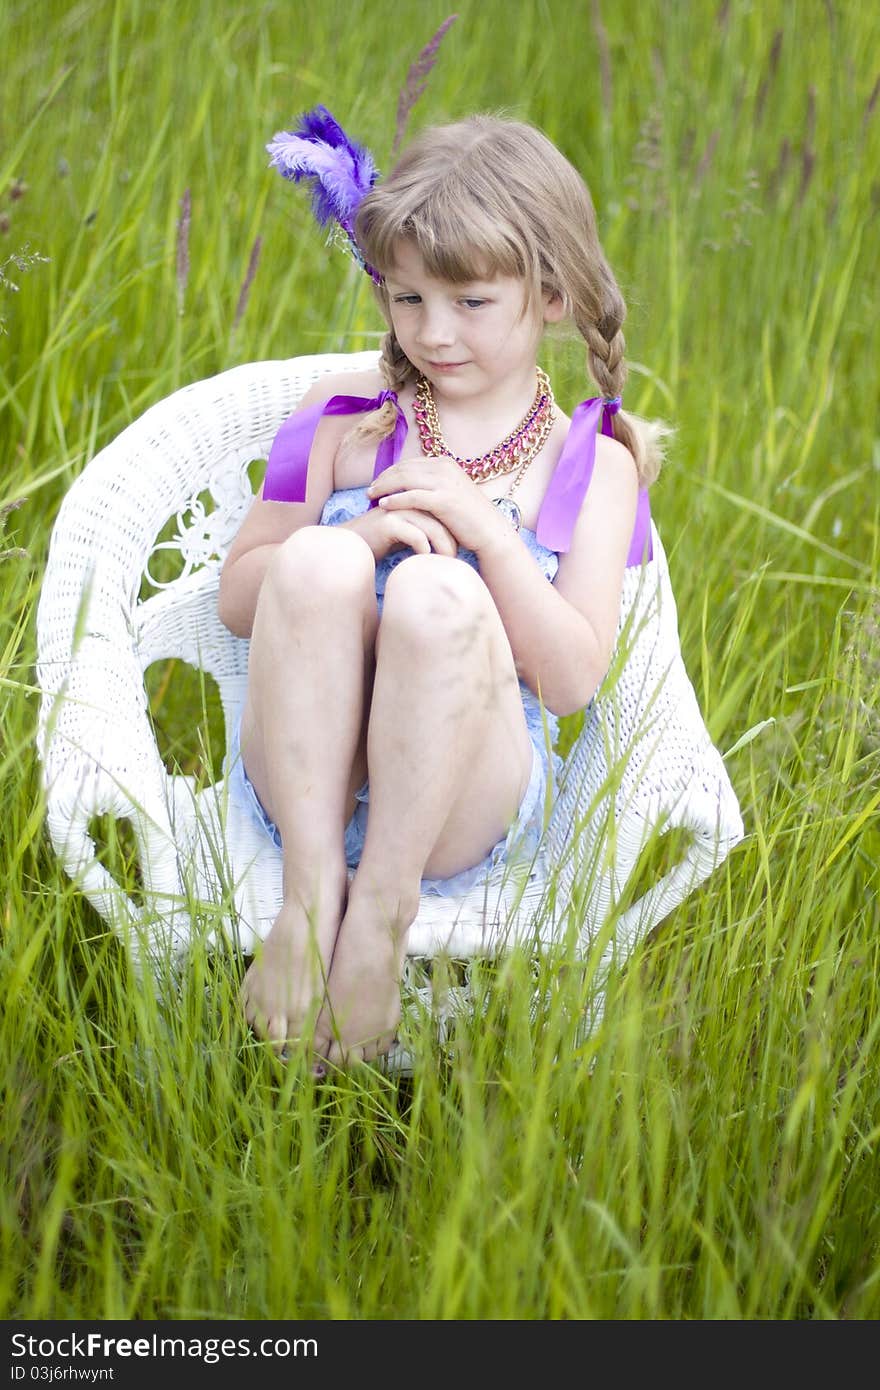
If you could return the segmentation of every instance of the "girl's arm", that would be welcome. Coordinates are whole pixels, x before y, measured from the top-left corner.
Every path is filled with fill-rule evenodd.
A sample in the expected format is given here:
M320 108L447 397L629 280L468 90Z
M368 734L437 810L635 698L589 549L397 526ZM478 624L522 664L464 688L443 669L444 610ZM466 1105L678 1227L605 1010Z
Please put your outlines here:
M480 571L495 600L510 642L519 675L553 713L564 716L582 709L589 701L609 668L617 633L624 570L635 521L638 487L635 463L629 451L616 440L599 435L592 478L576 524L570 550L561 556L555 583L549 585L516 533L496 532L479 551Z
M309 460L306 499L303 503L264 501L261 488L231 545L221 571L218 602L220 620L238 637L250 637L259 592L269 564L279 545L302 526L318 524L323 507L334 486L334 464L342 439L355 422L353 417L325 417L319 422ZM310 388L303 398L298 409L325 402L334 394L375 395L379 380L378 372L327 375Z

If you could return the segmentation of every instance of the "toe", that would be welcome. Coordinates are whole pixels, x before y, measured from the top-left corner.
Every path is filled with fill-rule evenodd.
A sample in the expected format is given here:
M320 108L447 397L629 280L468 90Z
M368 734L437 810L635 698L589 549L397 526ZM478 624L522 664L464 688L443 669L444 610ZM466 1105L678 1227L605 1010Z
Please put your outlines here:
M287 1016L283 1012L269 1016L265 1021L265 1027L262 1031L261 1036L272 1045L274 1051L279 1054L287 1049L292 1043L289 1033Z
M332 1065L340 1069L349 1068L363 1061L363 1047L350 1046L337 1039L330 1044L327 1053L327 1061Z
M373 1061L388 1054L399 1042L396 1030L389 1031L370 1041L364 1048L364 1058L369 1061Z

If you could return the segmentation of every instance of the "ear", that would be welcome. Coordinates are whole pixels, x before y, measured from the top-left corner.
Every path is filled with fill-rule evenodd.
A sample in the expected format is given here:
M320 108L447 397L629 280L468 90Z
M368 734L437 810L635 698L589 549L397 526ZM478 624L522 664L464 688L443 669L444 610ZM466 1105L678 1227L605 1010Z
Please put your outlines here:
M547 324L560 322L566 315L566 309L562 295L557 292L548 292L543 293L542 302L543 321Z

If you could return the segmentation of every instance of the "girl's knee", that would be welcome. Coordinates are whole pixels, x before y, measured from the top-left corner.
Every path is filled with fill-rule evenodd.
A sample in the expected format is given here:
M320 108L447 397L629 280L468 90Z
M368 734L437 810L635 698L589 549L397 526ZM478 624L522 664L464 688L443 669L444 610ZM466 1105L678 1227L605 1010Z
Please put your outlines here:
M348 599L375 592L375 563L372 552L366 542L354 532L314 525L301 528L279 545L270 565L266 579L278 599L300 605L310 599L314 601L337 597Z
M485 620L492 606L488 589L472 567L459 559L431 554L410 556L396 567L389 577L385 593L382 626L386 628L392 626L411 631L416 638L432 634L436 637L439 630L462 632L472 631Z

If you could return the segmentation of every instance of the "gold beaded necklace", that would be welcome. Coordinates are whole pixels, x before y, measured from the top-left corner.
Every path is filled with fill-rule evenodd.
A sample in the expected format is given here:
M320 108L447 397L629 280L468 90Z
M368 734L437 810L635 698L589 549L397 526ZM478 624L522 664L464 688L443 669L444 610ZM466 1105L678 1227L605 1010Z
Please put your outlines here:
M430 383L424 376L420 376L416 388L413 410L423 454L428 457L452 456L465 473L479 483L522 467L523 472L540 451L550 434L554 419L555 402L549 378L539 368L537 393L524 419L498 444L478 458L459 458L444 440Z

